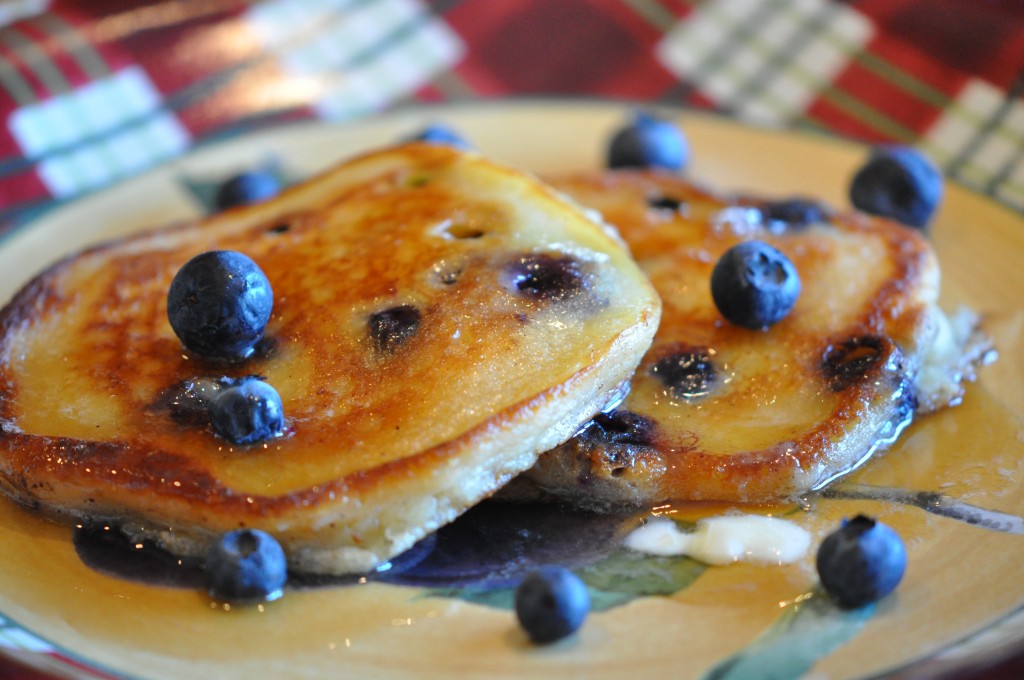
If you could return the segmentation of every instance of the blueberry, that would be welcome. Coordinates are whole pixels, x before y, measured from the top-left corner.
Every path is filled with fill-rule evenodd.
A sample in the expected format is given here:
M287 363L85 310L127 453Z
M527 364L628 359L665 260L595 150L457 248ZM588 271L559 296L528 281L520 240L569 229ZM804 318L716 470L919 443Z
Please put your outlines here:
M585 431L587 438L609 444L618 444L642 446L653 444L656 427L654 421L640 414L622 409L617 409L609 413L601 413L595 416L590 425Z
M843 520L841 527L824 539L819 548L816 559L816 565L820 580L825 589L840 607L848 609L858 608L879 600L894 590L902 578L905 571L907 558L904 544L899 535L888 526L862 515L858 515L851 520Z
M839 392L856 383L882 363L888 357L899 351L891 341L876 335L863 335L852 337L842 342L829 344L823 353L820 368L832 391Z
M543 301L560 301L575 296L587 287L588 281L578 260L568 256L555 256L542 253L526 255L511 263L508 270L511 286L517 292L526 297Z
M172 281L168 295L168 315L171 326L186 348L204 356L232 360L242 359L251 354L254 346L262 337L273 307L273 292L268 279L256 263L244 254L233 251L208 251L189 260L177 273Z
M659 195L654 195L647 197L646 202L649 207L655 210L669 212L680 212L686 208L686 202L669 196Z
M590 608L590 598L585 584L574 574L565 568L549 566L531 572L523 578L515 592L515 611L520 624L533 642L543 644L554 642L572 634L580 627Z
M276 539L268 533L255 529L242 529L223 534L207 551L205 565L210 595L220 600L237 601L273 600L281 596L287 577L287 567L285 553Z
M185 380L166 390L158 402L167 409L169 415L180 424L204 427L209 421L208 407L210 402L226 385L224 381L205 377L198 377Z
M715 303L722 315L732 324L752 329L762 329L778 322L788 314L798 298L801 287L799 276L792 262L781 252L765 242L753 240L741 243L731 248L719 260L713 270L711 278L711 292Z
M414 305L404 304L376 312L369 317L368 326L370 336L377 352L388 353L393 351L410 339L417 331L421 322L421 313Z
M416 134L408 138L411 141L419 141L436 144L446 145L463 150L471 150L473 147L467 140L454 130L446 126L434 123L428 126Z
M817 201L800 198L791 198L763 203L760 207L764 222L771 223L776 222L785 227L799 228L826 221L828 217L826 209Z
M608 152L608 167L613 168L633 167L638 168L658 168L670 170L680 170L686 165L689 154L688 142L679 127L670 122L653 116L644 112L638 112L632 124L617 131L611 139Z
M257 203L275 197L281 190L281 182L275 174L268 170L251 170L237 175L224 182L218 189L215 199L216 207L221 210L237 206Z
M660 380L676 399L693 399L709 394L716 379L716 370L710 354L704 350L675 352L663 357L651 366L651 373Z
M854 207L866 212L894 219L907 225L924 229L937 207L943 193L943 179L937 168L925 155L910 147L892 146L875 148L864 166L855 174L850 187L850 199Z
M236 381L220 390L207 405L211 424L216 433L236 445L246 445L261 442L282 434L284 427L283 406L279 395L272 386L255 376L250 376Z

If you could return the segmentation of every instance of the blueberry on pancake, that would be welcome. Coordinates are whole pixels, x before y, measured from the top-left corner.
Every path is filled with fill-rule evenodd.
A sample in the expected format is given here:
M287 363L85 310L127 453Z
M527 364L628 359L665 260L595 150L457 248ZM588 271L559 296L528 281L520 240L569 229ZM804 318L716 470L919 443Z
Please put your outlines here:
M501 493L506 498L552 498L595 509L678 500L761 502L793 496L828 484L892 443L914 416L956 402L980 354L978 334L958 334L938 306L939 268L933 249L921 233L890 220L859 213L838 213L810 199L727 198L712 194L676 174L653 170L621 169L549 179L553 185L615 225L664 301L661 325L621 404L553 451Z
M410 143L366 154L260 202L236 207L208 218L103 244L63 260L29 282L0 314L0 482L8 495L71 521L94 518L117 522L132 537L154 540L177 554L201 556L229 530L260 530L278 540L292 570L348 574L373 569L461 514L569 437L620 393L652 339L660 314L660 300L613 230L532 177L445 144ZM200 268L180 298L167 295L177 272L194 257L209 252L244 252L272 286L273 301L237 325L220 323L244 312L252 289L239 284L250 268ZM221 292L199 303L198 280L212 280ZM189 307L183 326L184 345L169 318Z

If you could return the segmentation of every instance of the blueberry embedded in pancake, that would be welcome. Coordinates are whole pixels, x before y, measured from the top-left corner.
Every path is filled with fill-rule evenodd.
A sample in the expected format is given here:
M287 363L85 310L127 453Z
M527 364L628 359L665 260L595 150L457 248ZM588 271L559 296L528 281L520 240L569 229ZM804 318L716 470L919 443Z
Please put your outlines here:
M657 296L613 232L530 177L444 145L413 143L360 157L260 204L238 207L201 221L112 242L70 257L32 280L0 314L0 484L16 499L67 517L114 520L134 535L154 538L175 553L201 555L223 532L241 528L264 530L281 542L293 570L339 573L368 570L407 548L501 486L601 410L632 373L652 338L661 311ZM259 265L273 289L273 311L255 346L225 359L185 348L168 323L167 294L174 275L192 256L213 250L242 252ZM264 380L281 397L250 413L224 396L241 383L261 391ZM223 407L225 424L217 429L207 416Z
M955 400L961 391L962 370L977 358L977 341L962 333L953 343L950 323L936 305L940 272L930 245L919 233L890 221L861 214L837 214L811 199L721 199L668 172L615 170L553 179L552 185L601 214L618 229L663 299L662 324L632 381L630 393L616 410L602 415L569 442L542 457L535 466L502 492L507 499L547 495L594 508L675 500L765 501L789 496L822 486L853 468L893 441L915 413L936 409ZM732 248L758 242L782 253L799 274L799 292L788 311L780 316L728 319L715 301L713 271Z

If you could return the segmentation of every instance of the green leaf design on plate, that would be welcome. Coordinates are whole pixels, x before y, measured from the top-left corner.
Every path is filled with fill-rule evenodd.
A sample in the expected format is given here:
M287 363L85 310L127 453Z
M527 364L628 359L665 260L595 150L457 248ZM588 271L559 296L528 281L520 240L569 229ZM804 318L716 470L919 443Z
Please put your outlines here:
M690 586L705 571L706 565L686 557L669 557L651 556L625 549L620 549L602 561L575 571L587 585L591 594L593 611L601 611L624 604L638 597L649 596L669 596Z
M680 591L692 584L706 569L705 565L685 557L667 557L651 556L625 549L619 549L601 561L574 569L587 586L591 597L591 611L601 612L627 603L638 597L651 596L668 596ZM514 608L514 587L495 588L475 587L429 588L422 595L426 597L454 598L489 607L510 610Z
M514 595L515 589L510 587L498 588L450 587L452 588L431 588L422 593L421 597L433 597L457 599L476 604L499 609L510 610L514 609Z
M201 179L195 179L183 177L180 181L201 209L204 214L211 214L215 212L215 201L220 182Z
M800 677L807 673L817 661L853 638L873 614L874 605L850 611L839 610L823 593L816 591L799 601L789 605L770 627L747 647L719 663L702 676L702 680L780 680Z

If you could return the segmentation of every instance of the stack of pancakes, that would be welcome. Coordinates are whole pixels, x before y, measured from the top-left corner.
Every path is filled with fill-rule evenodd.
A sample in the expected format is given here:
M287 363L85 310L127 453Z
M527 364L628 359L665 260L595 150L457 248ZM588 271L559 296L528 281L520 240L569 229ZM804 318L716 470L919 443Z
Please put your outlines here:
M344 574L372 569L499 490L507 499L555 499L601 510L671 500L768 501L821 487L892 442L920 406L949 403L959 390L960 358L937 371L952 378L922 384L918 377L949 333L937 305L939 265L922 235L885 219L824 211L812 220L779 221L761 200L713 197L671 172L621 170L550 179L551 186L471 152L412 142L355 158L266 202L98 246L59 262L28 283L0 314L0 484L13 498L69 520L104 519L180 554L201 554L221 533L241 527L261 528L279 539L294 570ZM178 268L199 252L240 250L257 262L273 285L275 309L257 354L239 363L208 359L184 349L167 322L167 289ZM732 326L714 308L708 283L714 263L731 245L752 238L768 241L791 258L801 276L802 292L789 316L766 330ZM167 397L189 381L261 375L280 392L287 421L286 434L251 447L233 446L202 423L176 417ZM396 342L381 342L371 320L393 309L416 310L417 323ZM668 361L682 367L669 378L652 368Z

